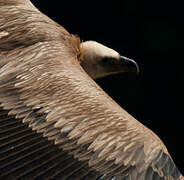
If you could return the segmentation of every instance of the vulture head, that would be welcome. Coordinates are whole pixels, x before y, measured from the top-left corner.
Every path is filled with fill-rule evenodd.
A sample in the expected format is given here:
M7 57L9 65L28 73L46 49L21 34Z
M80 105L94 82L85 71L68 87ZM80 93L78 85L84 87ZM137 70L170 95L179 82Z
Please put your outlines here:
M82 42L80 46L81 54L81 65L88 74L88 75L94 79L95 79L107 76L113 74L115 74L123 72L139 72L139 68L136 62L133 60L120 55L118 52L99 43L94 41L85 41L87 42Z

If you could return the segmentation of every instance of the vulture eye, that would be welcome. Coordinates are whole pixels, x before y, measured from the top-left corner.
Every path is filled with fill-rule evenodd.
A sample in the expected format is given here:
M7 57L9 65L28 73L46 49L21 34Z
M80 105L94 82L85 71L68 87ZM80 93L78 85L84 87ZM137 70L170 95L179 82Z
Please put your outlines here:
M106 57L102 59L101 63L104 65L106 64L107 65L111 65L115 64L116 60L114 58L108 57Z

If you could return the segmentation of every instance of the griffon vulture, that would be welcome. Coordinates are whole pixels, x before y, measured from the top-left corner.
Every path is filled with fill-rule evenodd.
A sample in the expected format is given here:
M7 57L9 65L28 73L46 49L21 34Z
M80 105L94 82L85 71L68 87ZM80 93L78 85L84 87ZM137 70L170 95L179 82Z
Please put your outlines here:
M90 180L94 179L103 180L108 179L115 180L183 180L184 178L176 167L165 146L158 136L135 119L111 99L93 80L93 79L119 72L130 71L138 71L138 67L134 61L119 55L117 52L94 41L80 42L79 38L70 34L62 27L37 10L29 0L0 0L0 104L1 108L0 121L0 179L47 179Z

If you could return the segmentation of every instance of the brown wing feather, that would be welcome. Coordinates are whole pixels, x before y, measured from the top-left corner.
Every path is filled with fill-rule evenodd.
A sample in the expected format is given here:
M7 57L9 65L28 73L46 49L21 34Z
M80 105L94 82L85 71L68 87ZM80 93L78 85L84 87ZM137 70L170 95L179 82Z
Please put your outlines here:
M170 179L168 178L178 179L180 175L163 144L157 136L122 109L86 74L80 66L78 60L80 53L78 41L66 31L44 15L40 13L27 3L18 3L19 1L5 1L8 2L17 2L17 6L4 6L4 1L0 0L0 24L0 32L7 32L6 36L1 37L0 46L0 51L2 59L0 62L0 103L3 108L10 110L9 114L14 115L18 118L23 118L23 122L28 124L32 129L42 134L49 139L54 141L58 148L65 150L80 162L88 162L88 166L92 169L106 175L107 178L113 176L137 179Z

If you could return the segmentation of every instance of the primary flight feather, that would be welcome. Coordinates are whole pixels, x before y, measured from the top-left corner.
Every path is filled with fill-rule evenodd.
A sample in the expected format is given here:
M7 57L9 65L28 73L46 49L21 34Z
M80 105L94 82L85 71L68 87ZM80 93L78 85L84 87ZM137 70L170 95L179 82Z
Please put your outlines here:
M125 57L121 56L117 52L94 41L81 42L79 38L69 33L62 27L37 10L29 0L0 0L0 101L1 111L10 116L12 120L3 114L0 115L0 122L4 123L2 126L2 151L0 148L0 176L2 179L11 178L15 179L22 178L28 178L32 179L41 177L50 172L50 178L71 179L115 179L138 180L183 180L184 178L176 167L165 146L158 136L135 119L111 99L93 80L97 78L120 72L133 71L138 71L138 66L134 61ZM41 166L35 165L27 168L26 172L20 171L23 167L21 163L15 167L10 165L16 162L10 157L17 157L11 154L13 150L3 148L7 147L18 150L12 153L17 155L21 154L19 160L26 166L34 162L30 159L26 161L24 156L29 157L30 151L27 156L20 153L26 148L20 149L18 145L11 146L10 144L16 141L18 136L20 141L27 143L29 148L33 146L32 140L26 139L27 134L20 135L22 132L19 127L24 127L24 125L28 125L27 129L23 130L38 138L47 137L48 147L55 147L54 151L60 155L61 159L58 158L57 173L51 173L52 164L57 163L57 159L50 164L45 170L41 170ZM34 158L39 162L39 155ZM49 175L44 177L49 180ZM15 128L18 123L19 129ZM12 132L12 128L17 130ZM40 144L39 148L43 148ZM52 158L53 154L48 158ZM62 163L62 167L58 166ZM48 163L43 161L44 164Z

